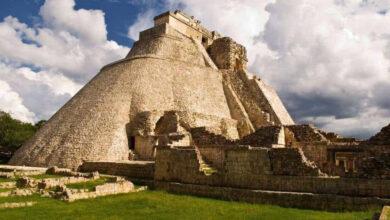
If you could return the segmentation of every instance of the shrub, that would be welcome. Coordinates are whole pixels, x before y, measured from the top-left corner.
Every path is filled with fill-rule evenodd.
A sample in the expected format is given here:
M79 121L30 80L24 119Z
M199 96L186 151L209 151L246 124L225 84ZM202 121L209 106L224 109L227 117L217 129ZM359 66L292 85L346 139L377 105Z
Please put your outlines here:
M34 133L46 123L46 121L42 120L38 122L34 125L30 123L26 123L13 118L7 113L0 111L0 164L5 163L10 159L14 151L16 151L26 141L34 135Z

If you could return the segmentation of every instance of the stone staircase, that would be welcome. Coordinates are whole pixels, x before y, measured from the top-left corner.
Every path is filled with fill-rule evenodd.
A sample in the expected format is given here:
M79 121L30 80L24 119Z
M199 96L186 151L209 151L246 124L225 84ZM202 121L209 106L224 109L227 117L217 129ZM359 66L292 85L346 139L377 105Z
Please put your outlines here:
M207 176L209 176L215 173L217 173L217 170L203 160L203 158L197 146L195 146L195 150L199 164L199 170L205 174Z

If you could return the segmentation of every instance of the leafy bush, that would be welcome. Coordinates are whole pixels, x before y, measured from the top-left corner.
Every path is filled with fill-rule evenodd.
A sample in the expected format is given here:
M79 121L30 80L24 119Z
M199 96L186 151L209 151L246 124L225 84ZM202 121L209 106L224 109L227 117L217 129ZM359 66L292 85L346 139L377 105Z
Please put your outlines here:
M0 146L13 150L15 150L18 148L37 131L37 127L29 123L25 123L18 120L12 118L9 114L5 113L1 113L0 116Z
M46 121L42 120L36 123L35 125L28 123L23 122L13 118L7 113L0 111L0 164L5 163L10 159L14 151L21 147L23 143L33 136L36 131L43 126Z

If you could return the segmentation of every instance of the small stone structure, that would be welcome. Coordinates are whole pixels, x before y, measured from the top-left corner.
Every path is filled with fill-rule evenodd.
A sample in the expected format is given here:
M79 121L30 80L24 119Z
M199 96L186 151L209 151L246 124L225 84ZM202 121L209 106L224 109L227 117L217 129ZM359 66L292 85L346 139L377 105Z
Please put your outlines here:
M35 202L21 202L19 203L6 203L0 204L0 209L19 208L24 207L28 207L32 206L37 203Z
M384 206L382 210L381 214L379 218L379 220L389 220L390 218L390 206Z
M14 154L9 163L15 165L48 167L53 166L64 167L72 170L49 168L48 173L70 176L59 180L49 180L38 183L42 189L62 184L59 182L85 181L93 177L75 171L102 173L127 176L133 180L146 182L155 187L177 192L183 192L205 196L215 196L245 200L310 208L329 209L376 207L389 203L390 193L390 125L368 141L361 141L322 131L310 125L296 125L274 89L257 76L248 71L246 48L228 37L224 37L203 27L198 20L179 11L162 13L154 18L154 27L140 32L140 36L124 59L104 66L98 74L51 118L41 129ZM55 194L70 201L76 198L88 198L109 192L114 188L121 192L132 191L129 183L122 182L117 184L97 187L95 194L88 192L76 192L63 187ZM27 179L22 179L28 187L37 184ZM293 200L296 204L285 202Z
M98 197L103 196L118 194L125 193L134 192L134 186L131 182L122 180L124 181L120 181L113 183L107 183L103 185L96 186L94 191L86 191L72 190L65 187L60 187L58 191L54 192L53 195L56 198L69 202L71 202L82 199L89 199Z
M0 193L0 197L25 196L30 196L34 194L39 194L44 197L50 197L69 202L71 202L82 199L94 198L102 196L141 191L146 189L145 187L141 187L135 190L133 183L119 176L105 176L101 177L98 172L86 173L76 172L69 169L60 169L56 167L50 167L46 172L47 177L42 179L38 179L34 176L10 176L8 182L4 182L0 184L0 189L10 189ZM99 179L101 178L106 178L105 182L99 185L96 185L92 191L87 189L77 189L67 188L67 186L71 187L72 184L79 183L85 183ZM4 203L0 204L0 208L14 208L30 206L34 205L37 202L26 202L22 203ZM41 171L41 168L34 170L34 168L26 167L17 167L15 166L12 172L24 173L26 170L31 171ZM0 169L4 170L8 170L9 166L4 166L0 165ZM54 175L51 178L50 175Z

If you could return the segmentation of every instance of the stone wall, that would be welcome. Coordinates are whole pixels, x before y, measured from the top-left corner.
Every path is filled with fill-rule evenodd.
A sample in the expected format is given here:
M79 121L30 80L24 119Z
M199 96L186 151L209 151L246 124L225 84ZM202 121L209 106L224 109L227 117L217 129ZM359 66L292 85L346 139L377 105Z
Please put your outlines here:
M135 136L135 141L134 152L138 160L153 160L155 155L155 146L157 142L157 138L153 136Z
M368 144L373 145L390 145L390 124L387 126L382 128L380 132L379 132L368 140Z
M247 61L245 48L231 39L226 37L215 40L209 47L208 51L215 64L224 74L224 88L229 107L231 111L231 116L238 121L238 129L241 137L249 134L261 126L276 124L292 124L294 123L274 90L258 80L249 76L250 74L246 72L246 63Z
M235 142L242 145L250 145L254 147L284 147L285 143L285 137L284 130L283 126L265 126L260 128L255 131L255 132L244 137L237 141Z
M238 125L242 125L237 129L245 132L244 136L248 134L248 129L254 128L254 130L258 129L263 126L276 125L289 125L294 124L294 122L275 91L269 86L259 79L246 71L245 69L233 70L225 69L227 70L222 70L224 78L224 88L225 92L231 112L232 117L238 121ZM247 122L248 119L250 123Z
M219 185L223 186L244 187L244 188L251 187L255 187L261 180L264 175L272 174L272 170L268 149L264 148L251 148L247 146L245 147L237 147L226 150L225 154L224 163L223 183Z
M127 58L136 57L151 56L156 57L160 57L177 61L180 61L195 65L206 66L202 53L198 49L196 45L188 38L177 32L173 27L168 24L165 24L161 26L154 27L141 33L139 41L136 41L127 56Z
M90 199L99 197L103 196L120 194L124 193L135 192L134 186L132 182L126 181L116 181L118 182L108 183L104 183L106 184L96 186L94 190L93 191L79 192L74 193L72 190L65 188L67 187L60 187L63 188L61 193L61 191L56 193L58 194L54 197L57 197L62 200L69 202L72 202L77 200L86 199Z
M190 131L193 128L203 127L207 126L207 129L213 129L214 132L233 139L238 138L238 135L236 127L236 120L229 118L222 118L217 116L205 114L197 112L181 111L162 111L155 110L140 112L131 117L131 122L127 124L126 129L129 136L134 136L141 135L141 136L165 134Z
M249 116L238 96L234 91L232 87L229 82L225 81L224 80L223 85L223 86L227 102L230 110L231 116L233 119L237 120L237 130L240 137L240 138L250 134L254 132L256 130L255 129L252 123L249 118Z
M219 199L224 199L230 201L237 201L253 203L269 204L287 207L291 208L291 207L307 209L316 209L338 211L367 210L379 209L384 205L390 205L390 199L386 199L375 197L367 197L369 198L360 197L325 194L302 193L260 190L255 190L238 188L220 187L205 185L187 184L167 182L156 182L156 189L165 190L172 193L209 197Z
M263 108L266 109L269 114L271 114L271 117L274 117L274 123L284 125L293 125L294 121L285 107L282 101L274 88L267 84L262 80L258 77L252 76L252 78L250 81L249 88L253 94L258 94L260 99L262 100ZM249 73L245 73L248 75L253 75Z
M357 176L364 178L373 178L386 179L390 179L390 145L369 145L363 144L359 147L365 150L360 155L357 162L357 172L358 170Z
M276 124L277 119L272 116L269 112L271 107L267 104L267 100L263 99L260 94L254 93L249 89L250 85L249 78L243 70L236 71L232 70L223 70L224 75L224 83L230 86L232 93L237 97L239 102L249 119L255 130L263 126L271 125ZM239 120L239 118L235 118L233 119Z
M272 166L272 170L274 175L298 176L317 176L321 174L320 170L317 168L313 162L309 162L303 153L301 149L297 148L272 148L269 153Z
M288 125L290 126L285 126L285 129L293 133L293 138L294 138L296 142L308 142L312 143L317 142L328 142L328 140L320 133L318 129L311 125Z
M215 174L211 176L206 176L200 169L200 163L197 157L196 152L194 148L177 148L159 147L157 151L156 158L156 165L154 179L159 181L178 182L189 183L206 184L211 183L218 184L220 181L220 174Z
M215 37L215 35L199 24L201 23L193 17L189 16L178 10L174 12L169 11L159 15L154 18L154 25L157 26L163 24L168 24L174 27L178 31L188 37L193 38L200 42L205 43L206 47Z
M247 55L245 47L241 45L236 43L235 41L228 37L223 37L213 41L213 42L208 48L208 52L210 56L216 65L220 69L227 69L234 70L241 69L246 67L247 59Z
M234 187L243 188L290 192L303 192L321 194L327 194L351 196L376 196L386 198L390 198L390 180L349 178L342 178L324 177L318 176L315 169L303 172L299 171L292 172L291 170L298 169L310 169L301 165L292 167L289 174L296 176L276 175L273 171L280 172L274 169L272 159L269 155L270 149L264 148L253 148L245 147L237 148L233 147L225 150L223 162L219 162L221 168L217 169L217 172L209 176L204 175L199 169L199 162L196 155L195 149L183 149L158 148L157 153L156 162L155 181L175 182L216 186ZM310 173L314 176L304 176ZM209 161L214 159L209 157Z
M199 146L204 145L229 145L233 143L233 140L229 139L223 135L221 131L218 129L210 127L198 127L190 130L191 135L193 140L195 144Z
M84 162L79 168L80 171L85 172L93 172L97 171L101 173L113 175L125 176L138 179L154 179L154 162L140 161L131 161L129 162Z
M328 152L329 144L321 142L316 142L318 143L299 143L299 146L295 146L301 149L306 158L310 161L314 162L320 169L326 173L328 173L327 171L329 163L328 158Z
M221 146L213 145L201 145L199 146L198 147L199 151L205 162L209 164L213 167L219 170L222 170L224 167L224 161L226 149L229 146L225 146L224 148L219 147Z

